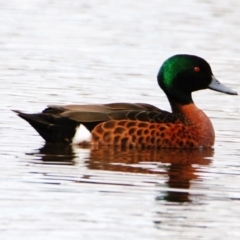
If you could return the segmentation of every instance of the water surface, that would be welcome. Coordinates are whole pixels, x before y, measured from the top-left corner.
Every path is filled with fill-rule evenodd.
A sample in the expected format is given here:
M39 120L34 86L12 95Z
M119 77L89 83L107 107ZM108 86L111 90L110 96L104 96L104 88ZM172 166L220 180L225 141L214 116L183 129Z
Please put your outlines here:
M116 2L103 0L83 1L33 1L25 0L20 3L15 0L0 1L0 49L1 89L0 152L2 162L0 172L0 239L127 239L240 239L240 227L240 162L239 97L226 95L208 90L196 92L193 97L196 103L212 120L216 133L216 141L214 149L178 150L130 150L118 148L105 148L94 149L55 145L45 145L43 141L30 126L9 110L16 109L32 112L40 111L48 104L128 102L144 102L155 105L166 110L170 110L166 97L157 85L156 76L161 63L170 56L177 53L196 54L206 59L211 64L215 76L222 82L240 93L239 77L240 53L239 11L240 4L237 0L227 1L166 1L151 0L146 2L126 1Z

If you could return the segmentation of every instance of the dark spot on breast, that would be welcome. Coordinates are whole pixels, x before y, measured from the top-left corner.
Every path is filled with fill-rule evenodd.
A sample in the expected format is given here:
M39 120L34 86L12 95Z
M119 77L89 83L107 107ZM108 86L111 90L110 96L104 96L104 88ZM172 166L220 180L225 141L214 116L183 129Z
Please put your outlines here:
M126 146L128 141L128 138L124 137L126 138L122 138L121 140L121 144L122 146Z
M147 124L142 122L140 123L138 123L138 127L140 128L144 128L147 127Z
M151 139L151 144L153 144L154 146L155 142L155 138L153 136Z
M165 147L169 147L169 145L170 141L167 139L165 139L164 142Z
M114 134L122 134L125 130L125 128L121 127L117 127L116 129L115 127Z
M144 137L140 137L138 140L139 145L140 144L143 144L144 142Z
M171 141L173 141L177 138L175 137L177 136L173 135L170 137Z
M107 129L111 129L114 128L115 124L115 121L108 121L104 123L103 126L103 127Z
M139 136L143 135L142 134L142 130L140 129L138 130L137 130L136 134Z
M183 145L183 141L179 141L179 146L182 147Z
M126 127L128 128L136 126L136 122L134 121L130 121L129 123L128 121Z
M102 124L101 124L97 126L95 130L98 134L102 134L104 131L102 127Z
M181 128L182 129L178 129L177 134L179 135L183 134L183 129Z
M128 132L130 136L131 135L134 134L136 130L136 128L130 128Z
M132 143L129 144L129 149L133 149L134 148L134 144Z
M155 125L153 124L151 124L149 128L150 129L155 129Z
M160 127L160 131L164 131L166 128L167 127Z
M132 142L136 142L136 136L134 135L132 135Z
M118 126L125 126L127 122L128 121L122 120L124 121L119 121L118 124Z
M153 130L151 132L151 136L154 136L156 132L157 131Z
M160 136L162 137L160 138L164 138L165 137L165 133L163 131Z
M146 136L149 132L149 130L147 129L146 130L145 128L144 133Z
M186 139L187 138L185 133L183 133L181 137L183 138L181 139Z

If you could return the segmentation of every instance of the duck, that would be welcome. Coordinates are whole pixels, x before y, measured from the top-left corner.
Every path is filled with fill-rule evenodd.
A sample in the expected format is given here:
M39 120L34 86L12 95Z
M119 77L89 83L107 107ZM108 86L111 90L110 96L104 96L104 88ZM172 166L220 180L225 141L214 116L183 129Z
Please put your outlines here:
M237 92L220 83L213 74L210 66L208 62L199 56L184 54L177 54L167 59L161 66L157 76L158 84L165 94L170 104L172 112L162 110L155 106L145 103L128 103L124 102L104 104L68 105L50 105L41 112L31 114L16 110L12 110L20 117L29 123L47 143L57 143L76 144L82 146L89 145L98 147L102 145L107 146L141 147L146 148L208 148L213 146L215 141L215 135L212 122L204 112L196 106L192 98L192 93L199 90L208 89L231 95L238 95Z

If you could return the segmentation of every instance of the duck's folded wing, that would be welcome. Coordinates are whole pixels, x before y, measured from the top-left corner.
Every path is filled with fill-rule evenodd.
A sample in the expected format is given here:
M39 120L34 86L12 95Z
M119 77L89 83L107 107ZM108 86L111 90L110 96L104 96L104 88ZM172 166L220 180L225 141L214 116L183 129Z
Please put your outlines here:
M119 103L113 103L115 104L97 105L78 105L56 106L51 106L42 112L45 114L50 114L57 115L57 117L61 117L68 118L77 122L83 123L92 122L102 122L110 120L130 120L160 123L173 123L178 121L177 117L171 113L161 110L156 107L151 105L138 103L139 104Z
M42 112L45 113L53 113L51 114L58 113L62 113L66 111L70 111L89 112L95 112L110 113L115 111L124 110L141 110L156 111L160 110L160 109L152 105L144 103L112 103L108 104L98 104L78 105L65 105L61 106L57 105L50 105Z

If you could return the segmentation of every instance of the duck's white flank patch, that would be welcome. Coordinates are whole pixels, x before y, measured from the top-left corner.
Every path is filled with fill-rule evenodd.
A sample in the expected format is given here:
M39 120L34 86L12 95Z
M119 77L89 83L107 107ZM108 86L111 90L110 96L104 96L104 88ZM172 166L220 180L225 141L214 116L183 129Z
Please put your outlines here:
M91 140L91 134L90 132L84 125L80 124L80 125L76 127L76 131L74 136L72 140L72 144L79 144L84 142L85 143L87 142L88 144Z

